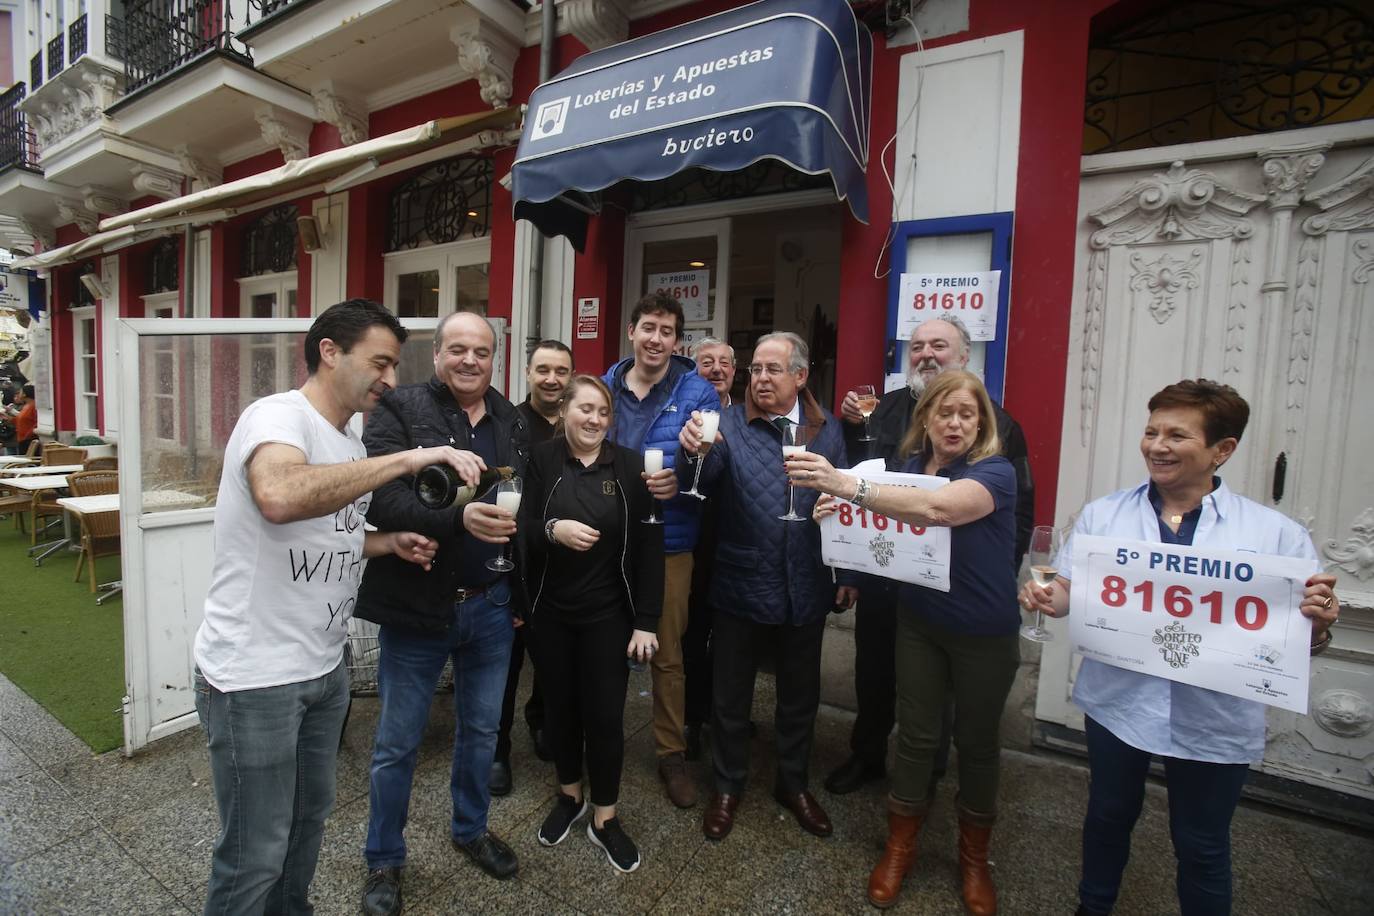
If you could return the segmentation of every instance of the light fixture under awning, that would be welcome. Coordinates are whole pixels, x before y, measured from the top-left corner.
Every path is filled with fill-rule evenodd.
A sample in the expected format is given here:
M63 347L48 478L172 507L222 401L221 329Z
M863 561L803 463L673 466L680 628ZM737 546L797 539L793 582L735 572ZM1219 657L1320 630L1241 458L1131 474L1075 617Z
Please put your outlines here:
M327 182L343 177L356 170L362 172L369 160L386 163L424 149L460 140L486 130L495 130L516 125L520 117L519 108L505 108L492 111L439 119L338 149L286 163L279 167L103 220L98 227L103 231L201 211L221 209L232 215L263 201L296 191L306 193ZM352 181L339 183L340 191Z
M847 201L856 217L867 222L866 171L871 100L872 38L844 0L761 0L755 3L584 55L569 68L534 91L512 173L515 216L531 220L546 235L567 235L577 248L583 248L590 205L586 196L625 179L657 181L692 167L732 172L771 157L807 174L830 174L839 198Z

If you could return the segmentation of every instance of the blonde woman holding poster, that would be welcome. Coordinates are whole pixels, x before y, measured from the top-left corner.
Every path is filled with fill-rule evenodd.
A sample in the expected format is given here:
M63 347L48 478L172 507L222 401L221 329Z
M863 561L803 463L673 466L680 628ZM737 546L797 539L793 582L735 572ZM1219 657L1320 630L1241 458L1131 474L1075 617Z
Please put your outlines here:
M1001 455L993 404L979 378L965 370L946 370L928 384L897 453L907 460L901 471L947 477L951 482L935 490L892 486L836 470L822 456L809 452L786 459L791 482L829 494L816 502L816 520L837 510L836 496L903 523L950 528L949 591L902 583L899 590L896 644L898 747L889 800L889 835L884 854L870 875L867 898L878 908L895 905L904 878L915 863L917 838L933 794L930 787L947 699L952 693L955 709L953 731L959 767L959 855L964 903L975 916L997 913L997 898L987 861L1000 772L1000 716L1020 661L1013 558L1016 541L1017 476L1011 463Z
M1152 754L1162 758L1167 776L1171 833L1178 862L1177 889L1182 916L1230 913L1232 890L1229 826L1250 764L1262 758L1265 744L1265 707L1258 702L1085 658L1075 683L1073 700L1084 710L1091 776L1090 793L1082 840L1083 860L1078 913L1093 916L1112 912L1129 854L1131 833L1142 806L1146 776ZM1311 653L1325 649L1339 611L1332 575L1323 574L1307 530L1284 515L1229 491L1218 472L1234 453L1248 421L1249 405L1231 387L1202 379L1180 381L1153 395L1140 446L1149 480L1088 504L1079 516L1073 535L1117 537L1163 544L1245 551L1311 561L1299 610L1311 620ZM1060 553L1057 581L1046 587L1027 582L1018 596L1023 610L1059 617L1068 614L1073 551L1072 538Z

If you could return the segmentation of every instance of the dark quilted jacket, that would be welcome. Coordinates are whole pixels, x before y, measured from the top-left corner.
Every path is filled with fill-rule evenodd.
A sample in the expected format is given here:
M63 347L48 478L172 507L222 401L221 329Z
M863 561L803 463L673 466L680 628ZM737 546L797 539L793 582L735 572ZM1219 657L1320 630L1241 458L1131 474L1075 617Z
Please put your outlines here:
M679 432L694 410L719 409L719 398L711 384L699 375L692 361L677 355L672 357L676 376L671 393L654 418L643 442L643 448L662 448L665 468L674 468ZM700 504L695 498L680 494L664 506L665 548L668 555L693 550L699 531ZM603 380L619 398L620 380L633 363L633 358L626 358L606 372ZM682 489L690 488L690 480Z
M454 591L458 586L458 552L462 539L462 509L430 510L420 504L413 491L413 476L404 475L376 489L367 516L368 523L383 531L414 531L436 539L440 547L430 570L388 554L370 559L360 586L356 615L365 620L414 630L443 633L452 613ZM465 426L457 415L461 409L446 386L435 377L427 383L401 386L388 393L369 416L362 438L370 456L389 454L407 449L450 444L466 450ZM522 476L528 454L528 430L517 408L492 388L488 390L485 406L494 424L498 466L512 466Z
M780 520L787 510L788 495L781 450L781 434L747 397L745 403L732 406L722 414L720 431L724 439L708 452L702 471L701 489L719 502L718 543L709 601L717 609L762 623L806 625L823 618L833 608L836 588L829 568L822 563L819 528L809 517L818 495L816 490L798 489L795 497L796 512L809 519L803 523ZM813 433L807 450L821 454L838 467L847 466L841 424L802 389L803 414ZM679 479L684 490L690 485L692 464L679 452Z

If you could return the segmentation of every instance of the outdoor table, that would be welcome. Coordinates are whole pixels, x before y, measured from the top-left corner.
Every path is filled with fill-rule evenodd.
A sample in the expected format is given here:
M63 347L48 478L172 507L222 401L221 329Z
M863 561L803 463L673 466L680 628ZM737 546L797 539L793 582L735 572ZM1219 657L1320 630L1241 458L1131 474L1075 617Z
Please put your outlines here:
M0 469L0 474L10 478L20 478L28 476L38 476L73 473L84 469L84 465L37 465L17 467L12 467Z
M36 464L38 459L31 458L24 456L0 456L0 469L11 467L15 467Z
M118 493L86 496L59 498L56 503L68 512L79 516L120 510L120 497ZM145 508L171 509L176 508L193 508L202 505L207 501L202 497L176 490L155 490L143 492L143 504ZM98 585L99 594L95 600L99 606L122 591L122 580L116 580L112 582ZM69 527L66 531L68 541L71 536Z
M67 477L63 474L50 474L46 475L33 475L8 479L3 483L6 487L25 490L34 493L49 490L62 489L67 486ZM59 550L71 545L70 531L64 527L64 538L54 543L43 543L35 545L28 550L30 556L37 552L42 551L35 559L35 566L41 566L42 560ZM35 516L32 523L37 524Z

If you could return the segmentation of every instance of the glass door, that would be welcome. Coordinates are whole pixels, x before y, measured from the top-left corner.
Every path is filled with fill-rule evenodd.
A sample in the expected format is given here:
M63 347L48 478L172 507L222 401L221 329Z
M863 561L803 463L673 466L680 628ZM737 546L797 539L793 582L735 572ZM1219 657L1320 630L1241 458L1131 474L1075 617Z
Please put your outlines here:
M725 218L669 225L631 227L627 230L626 277L621 326L613 331L620 337L622 354L630 354L624 329L636 301L647 293L661 291L673 296L682 304L685 317L684 330L676 351L687 356L696 342L707 336L725 340L729 311L731 219Z

